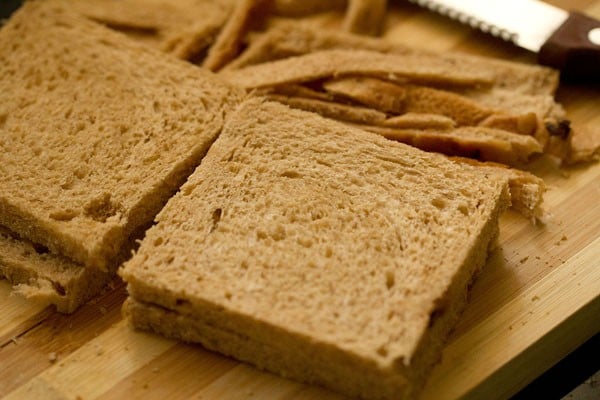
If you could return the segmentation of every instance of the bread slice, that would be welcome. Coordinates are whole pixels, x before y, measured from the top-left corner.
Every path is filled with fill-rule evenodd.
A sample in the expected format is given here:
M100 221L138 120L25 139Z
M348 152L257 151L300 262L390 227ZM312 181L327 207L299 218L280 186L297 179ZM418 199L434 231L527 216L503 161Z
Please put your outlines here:
M87 268L64 257L50 253L48 249L17 237L15 234L0 226L0 276L8 280L14 285L14 292L36 302L55 305L57 310L62 313L71 313L101 290L114 275L115 271L104 271L94 268Z
M87 267L106 269L136 229L148 224L199 162L222 128L225 113L241 98L239 92L205 71L132 41L73 12L62 2L44 0L26 3L0 31L0 113L0 224L17 234Z
M238 55L241 51L243 38L248 30L253 26L262 24L270 12L272 5L272 0L240 0L237 4L227 22L217 37L214 44L209 49L207 56L202 65L212 71L218 71Z
M303 82L307 82L339 76L356 75L371 77L382 77L388 80L404 82L408 81L418 83L466 87L492 85L493 76L485 70L471 68L441 59L430 63L424 62L423 56L410 54L405 55L387 54L365 50L324 50L312 53L275 61L258 64L239 69L223 71L221 76L232 83L247 89L254 89Z
M91 19L126 34L131 38L146 43L163 50L183 59L192 60L196 58L213 43L219 31L225 23L234 6L234 1L228 0L68 0L68 5L81 14Z
M451 52L439 53L417 49L383 40L342 32L317 28L309 24L294 22L289 22L278 25L253 41L242 55L230 64L227 69L235 69L250 65L301 55L323 50L343 49L348 50L366 50L401 55L410 55L414 57L419 57L424 65L435 64L451 64L462 70L472 70L493 77L494 87L505 89L514 93L538 95L552 95L556 91L559 81L559 76L557 71L550 68L483 57Z
M440 354L442 344L464 305L468 284L485 261L488 247L497 234L499 213L508 205L507 178L476 172L472 167L458 165L439 155L428 153L283 105L252 98L230 115L222 132L197 170L157 217L157 224L150 229L134 257L119 272L128 284L130 317L134 326L195 342L287 377L326 386L353 397L396 399L414 397Z
M349 0L347 9L343 24L343 29L348 32L359 34L377 36L383 31L387 7L387 0Z

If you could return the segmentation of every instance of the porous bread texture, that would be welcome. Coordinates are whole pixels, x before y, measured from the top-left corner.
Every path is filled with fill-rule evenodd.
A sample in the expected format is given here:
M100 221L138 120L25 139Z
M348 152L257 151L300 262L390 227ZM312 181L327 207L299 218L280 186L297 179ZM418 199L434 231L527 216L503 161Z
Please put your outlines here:
M94 20L126 34L131 38L153 46L183 59L194 61L201 57L214 41L219 31L225 24L234 6L235 1L229 0L68 0L66 4L83 15Z
M63 255L88 267L106 268L136 228L148 224L166 201L197 165L222 128L225 113L241 98L239 92L207 72L142 45L73 13L63 2L38 1L26 3L0 31L0 113L0 223L24 238L48 247L52 253Z
M492 162L482 162L470 158L458 157L450 157L451 161L473 166L476 171L503 175L508 179L511 202L511 208L529 218L535 223L537 219L543 217L545 212L542 206L543 200L543 195L547 188L543 180L529 172L513 168L510 168L503 164Z
M378 52L419 57L424 65L437 63L458 65L462 68L477 71L483 71L487 74L492 75L495 86L516 93L536 95L552 95L556 91L559 81L558 71L545 67L458 53L448 52L432 52L382 40L349 33L317 28L302 22L289 22L279 24L251 42L248 48L238 58L228 65L226 69L236 69L251 65L324 50L342 49L349 50L369 50Z
M471 87L491 85L493 81L493 75L480 68L476 70L450 60L441 59L434 63L425 63L421 56L410 54L387 54L366 50L339 50L323 50L284 59L248 66L243 68L223 71L220 75L228 81L246 89L254 89L294 83L308 82L331 77L353 75L364 75L374 77L383 77L388 80L395 81L466 87Z
M42 304L53 304L60 313L72 313L81 305L98 293L101 289L114 275L116 268L111 271L104 271L94 268L86 268L64 257L50 253L46 249L21 238L16 237L13 233L0 226L0 276L8 280L13 286L15 293Z
M119 272L127 283L131 301L165 309L183 318L182 324L160 326L149 313L132 319L133 325L199 343L283 375L326 386L349 395L371 398L403 398L415 396L432 364L439 358L441 343L458 316L457 304L463 303L469 281L485 261L488 247L497 233L498 215L508 204L506 177L482 174L448 161L442 156L428 153L279 104L252 98L229 115L223 131L199 167L158 216L133 258ZM449 320L437 331L431 332L436 319Z

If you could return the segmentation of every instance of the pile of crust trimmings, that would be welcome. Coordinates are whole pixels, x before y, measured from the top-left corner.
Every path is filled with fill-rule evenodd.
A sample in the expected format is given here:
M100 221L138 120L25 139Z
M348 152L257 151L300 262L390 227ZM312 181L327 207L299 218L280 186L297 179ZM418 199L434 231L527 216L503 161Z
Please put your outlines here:
M194 19L194 28L179 20L177 29L163 25L146 30L163 39L162 49L215 71L220 71L223 78L248 90L292 107L312 112L425 150L445 154L459 161L474 164L479 160L484 171L508 176L511 181L512 207L534 221L543 214L542 204L545 187L541 179L520 169L539 154L547 154L560 162L571 163L598 158L600 145L582 134L573 142L573 132L564 110L553 98L558 82L558 72L547 68L472 56L421 51L352 33L376 34L383 29L386 2L344 1L323 2L284 0L247 0L235 3L215 0L189 0L179 3L166 0L120 0L121 7L133 10L120 12L118 23L110 22L117 18L108 11L98 12L93 3L106 4L111 0L84 1L87 6L80 9L84 15L121 29L139 40L139 3L143 2L158 7L179 7L179 14L187 18L194 14L206 16ZM340 30L323 29L318 22L294 21L289 18L346 8L346 14ZM218 19L209 13L200 14L200 9L214 3L230 17ZM173 42L186 44L173 47ZM161 20L147 17L146 21Z

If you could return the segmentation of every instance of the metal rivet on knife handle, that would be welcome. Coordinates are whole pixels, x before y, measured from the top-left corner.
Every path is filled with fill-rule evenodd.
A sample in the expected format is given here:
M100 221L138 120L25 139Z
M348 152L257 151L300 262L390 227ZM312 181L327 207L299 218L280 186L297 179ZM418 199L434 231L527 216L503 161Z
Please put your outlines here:
M594 19L580 13L572 12L564 23L553 34L540 49L539 58L540 63L561 69L564 77L571 79L600 82L600 37L600 21Z
M590 41L591 42L596 45L600 45L600 28L595 28L591 30L590 30L588 34L588 38Z

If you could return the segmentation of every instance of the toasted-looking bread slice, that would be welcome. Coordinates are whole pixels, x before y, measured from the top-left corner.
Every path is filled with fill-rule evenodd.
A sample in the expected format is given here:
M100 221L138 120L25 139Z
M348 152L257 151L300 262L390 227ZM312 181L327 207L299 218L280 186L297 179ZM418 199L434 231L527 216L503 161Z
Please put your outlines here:
M321 384L354 397L405 399L417 393L433 363L438 359L444 338L457 319L466 296L468 284L485 261L488 247L497 233L498 215L508 204L507 179L491 174L487 177L469 166L460 166L439 155L427 153L284 105L252 99L230 114L223 131L193 175L156 218L136 254L121 270L133 303L132 324L203 345L297 380Z
M199 162L222 128L224 113L240 98L237 90L221 82L210 73L132 41L71 11L64 2L38 1L26 3L0 31L0 141L0 223L19 235L86 266L106 268L133 231L149 222Z

